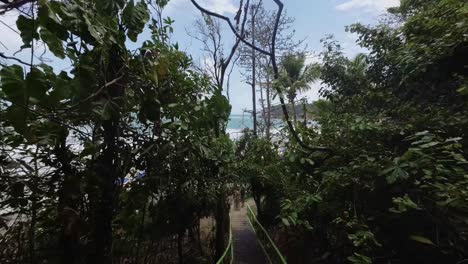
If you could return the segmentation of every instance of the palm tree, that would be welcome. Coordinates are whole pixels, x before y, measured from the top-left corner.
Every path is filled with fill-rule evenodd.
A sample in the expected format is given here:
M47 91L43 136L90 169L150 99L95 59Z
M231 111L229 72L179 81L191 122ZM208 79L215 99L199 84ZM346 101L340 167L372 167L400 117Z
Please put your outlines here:
M368 66L367 61L367 57L364 53L359 53L355 58L349 61L347 69L347 73L351 75L365 76L366 71Z
M303 53L296 54L288 54L284 56L281 65L281 73L280 77L279 82L286 90L288 101L292 105L294 121L296 122L297 118L295 101L298 93L307 91L311 88L310 84L314 81L318 79L320 75L320 68L318 64L305 65L306 55Z

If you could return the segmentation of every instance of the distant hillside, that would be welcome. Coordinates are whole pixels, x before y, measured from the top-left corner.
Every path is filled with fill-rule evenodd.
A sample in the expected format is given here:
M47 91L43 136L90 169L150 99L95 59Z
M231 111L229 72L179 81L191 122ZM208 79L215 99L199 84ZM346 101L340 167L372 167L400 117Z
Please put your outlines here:
M283 118L283 112L281 106L282 105L276 105L272 107L272 118L279 119ZM313 118L313 114L316 110L316 108L313 103L311 103L306 105L307 118ZM304 115L303 113L304 111L304 106L303 104L299 102L296 106L296 111L297 117L298 119L302 119ZM293 108L291 104L286 104L288 112L292 118L293 111Z

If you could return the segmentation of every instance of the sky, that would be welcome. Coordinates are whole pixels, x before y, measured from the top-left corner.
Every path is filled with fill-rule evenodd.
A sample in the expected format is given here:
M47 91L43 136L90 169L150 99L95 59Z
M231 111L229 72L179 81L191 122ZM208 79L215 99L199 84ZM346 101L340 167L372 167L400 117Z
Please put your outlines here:
M399 0L283 0L287 15L295 18L294 28L297 40L306 39L307 50L316 54L320 53L322 49L321 39L327 35L332 34L341 44L346 55L352 58L364 50L356 45L356 35L344 31L346 26L358 22L365 24L376 24L385 14L387 8L399 5ZM187 34L194 20L200 13L190 4L189 0L172 0L164 13L176 21L174 38L179 42L180 46L200 61L203 56L199 51L199 43L195 40L190 39ZM230 97L233 108L232 113L241 114L245 109L252 110L251 87L243 82L236 68L231 79ZM239 0L199 0L200 4L204 7L230 17L234 16L238 8ZM319 98L318 91L321 85L319 81L311 85L312 89L299 97L306 97L310 102ZM274 10L275 6L272 0L263 0L266 6ZM226 28L223 35L227 39L233 39L233 34ZM308 62L312 62L318 58L310 57Z
M350 33L345 32L345 26L358 22L365 24L376 24L384 15L387 8L399 5L399 0L283 0L285 10L289 16L295 18L294 28L297 40L304 39L308 51L317 54L323 49L320 40L330 33L341 43L346 55L351 58L364 50L355 44L356 36ZM179 44L180 49L185 51L191 55L196 63L204 62L204 55L201 51L201 44L189 36L192 32L194 20L200 16L200 12L187 0L171 0L163 13L175 20L174 31L171 41ZM14 55L19 59L29 60L29 51L26 50L15 54L21 44L21 40L16 31L15 21L18 14L11 12L0 17L0 52L10 55ZM245 110L252 109L251 87L243 82L239 70L235 68L231 78L230 96L233 114L240 114ZM200 5L208 9L233 18L238 8L240 0L199 0ZM57 69L64 69L68 68L68 63L54 57L47 51L43 56ZM306 97L310 101L317 100L321 84L318 82L311 84L312 89L304 94L299 97ZM228 44L235 38L224 23L223 24L223 37ZM129 43L130 48L136 49L143 40L149 38L149 33L147 29L139 38L137 43ZM272 10L276 7L272 0L263 0L266 6ZM308 62L313 62L316 58L310 57Z

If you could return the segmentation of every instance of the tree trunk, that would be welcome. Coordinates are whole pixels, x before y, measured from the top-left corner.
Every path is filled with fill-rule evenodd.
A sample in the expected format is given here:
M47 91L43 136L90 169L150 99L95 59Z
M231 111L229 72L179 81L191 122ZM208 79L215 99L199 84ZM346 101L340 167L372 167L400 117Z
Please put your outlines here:
M215 219L216 223L216 237L215 254L215 258L218 259L221 257L224 252L226 245L225 237L226 229L225 230L226 222L226 202L225 200L224 187L218 194Z
M264 128L263 126L262 129L262 135L263 135L267 134L265 132L266 124L267 120L266 115L266 110L264 97L263 88L264 87L260 86L260 99L262 110L262 118L265 124ZM261 79L260 80L261 82Z
M253 129L254 135L256 138L257 134L257 122L256 101L256 57L255 59L256 54L255 49L252 48L252 98L253 108L252 112L253 118ZM253 7L251 10L251 23L252 29L251 27L252 38L252 42L254 46L255 44L255 15Z
M17 247L15 259L16 259L17 263L25 262L26 260L26 256L24 256L23 251L23 223L19 223L18 230L17 243Z
M205 254L204 253L203 247L201 239L201 233L200 222L201 220L199 216L197 222L198 224L196 229L197 235L197 241L199 249L201 255Z
M183 264L184 263L183 258L183 245L184 233L183 231L179 231L177 238L177 242L178 256L179 264Z
M116 183L121 178L120 163L120 158L118 152L117 142L120 132L119 126L120 116L120 109L116 108L123 104L119 101L123 97L125 84L123 81L118 81L108 87L110 98L114 103L114 107L110 119L102 121L103 135L104 138L102 155L98 159L96 164L97 188L96 193L97 199L94 208L94 224L93 237L94 247L91 253L91 259L92 263L108 264L112 263L112 223L114 216L116 193ZM122 62L118 47L112 47L110 53L110 62L107 71L107 80L113 80L117 78L119 69L122 67Z
M147 203L145 201L142 211L142 216L140 220L139 232L137 241L136 250L136 255L135 257L137 261L135 262L137 263L139 262L140 256L140 250L143 239L144 229L144 225L146 214L147 207Z
M93 263L99 263L108 264L112 263L112 257L111 253L112 245L112 223L114 212L114 201L115 183L118 178L116 166L117 156L115 142L118 130L117 124L117 120L103 121L104 135L104 142L105 148L102 156L99 160L96 170L98 179L97 180L97 186L98 188L96 196L97 200L94 207L94 226L93 239L95 243L91 257Z
M253 198L256 205L258 218L261 219L263 215L263 212L261 204L261 196L262 195L258 194L253 193Z
M266 131L266 136L269 141L271 138L271 97L270 77L268 74L267 76L266 96L267 104L267 112Z
M32 176L31 197L31 220L29 230L29 257L29 263L32 264L36 263L35 254L35 231L37 219L37 203L38 197L37 199L38 181L39 174L38 161L38 146L36 146L36 150L34 156L34 171Z
M60 175L63 179L59 195L58 212L59 221L61 224L61 230L60 245L62 249L61 262L63 264L70 264L79 263L80 255L79 249L80 227L80 204L82 197L79 184L80 180L71 166L71 157L66 144L66 139L68 135L68 131L64 131L60 136L59 141L55 147L54 151L58 161L60 164Z
M303 107L303 114L304 122L303 120L304 128L308 127L307 126L307 106L306 108L307 103L304 98Z
M293 117L294 123L297 123L297 115L295 101L295 97L290 96L289 98L290 104L292 107Z

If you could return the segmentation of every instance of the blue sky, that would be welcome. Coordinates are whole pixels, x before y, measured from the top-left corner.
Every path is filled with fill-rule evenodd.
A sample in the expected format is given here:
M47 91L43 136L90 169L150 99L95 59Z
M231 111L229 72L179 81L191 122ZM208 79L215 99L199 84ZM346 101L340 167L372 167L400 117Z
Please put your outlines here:
M328 34L333 34L341 43L347 55L351 58L363 50L355 45L355 36L345 32L345 26L357 22L368 24L375 24L385 13L386 8L398 5L400 0L283 0L287 14L296 19L294 26L297 39L306 39L306 43L310 52L317 53L321 51L320 40ZM172 42L178 42L181 49L192 55L197 64L204 59L200 49L200 43L187 35L192 30L191 26L200 13L192 5L189 0L171 0L164 13L175 21ZM233 107L232 113L241 114L243 109L252 109L251 91L249 86L241 81L239 71L235 68L231 81L231 103ZM21 40L17 34L0 22L0 52L11 55L21 46ZM238 8L239 0L199 0L200 4L209 9L233 18ZM16 14L10 13L0 17L1 21L15 29ZM66 68L67 62L55 58L49 54L44 55L57 69ZM313 89L302 96L306 96L310 100L318 99L319 82L312 85ZM223 33L227 43L232 42L233 36L227 29L227 25L223 24L226 29ZM272 0L262 0L268 8L276 8ZM28 58L29 51L24 51L15 55L20 58ZM138 42L148 38L149 34L146 30L140 37ZM138 43L131 45L134 48L138 47Z
M320 40L328 34L332 34L341 42L346 54L350 57L364 51L355 44L356 36L345 31L345 26L358 22L366 24L376 24L385 14L385 10L389 7L399 5L399 0L284 0L285 9L288 15L296 19L294 26L297 39L305 39L309 52L318 53L323 49ZM175 20L175 29L173 40L178 42L181 48L193 55L195 61L201 61L203 56L200 52L200 44L187 35L187 31L191 31L191 25L199 13L191 4L189 0L172 0L164 13ZM237 69L234 70L231 82L231 103L233 107L232 113L239 114L245 109L252 109L251 89L247 84L243 83ZM204 7L233 18L240 0L198 0ZM316 83L312 85L312 90L302 95L310 100L317 100L320 83ZM262 0L271 10L276 7L272 0ZM233 36L226 27L223 37L229 41Z

